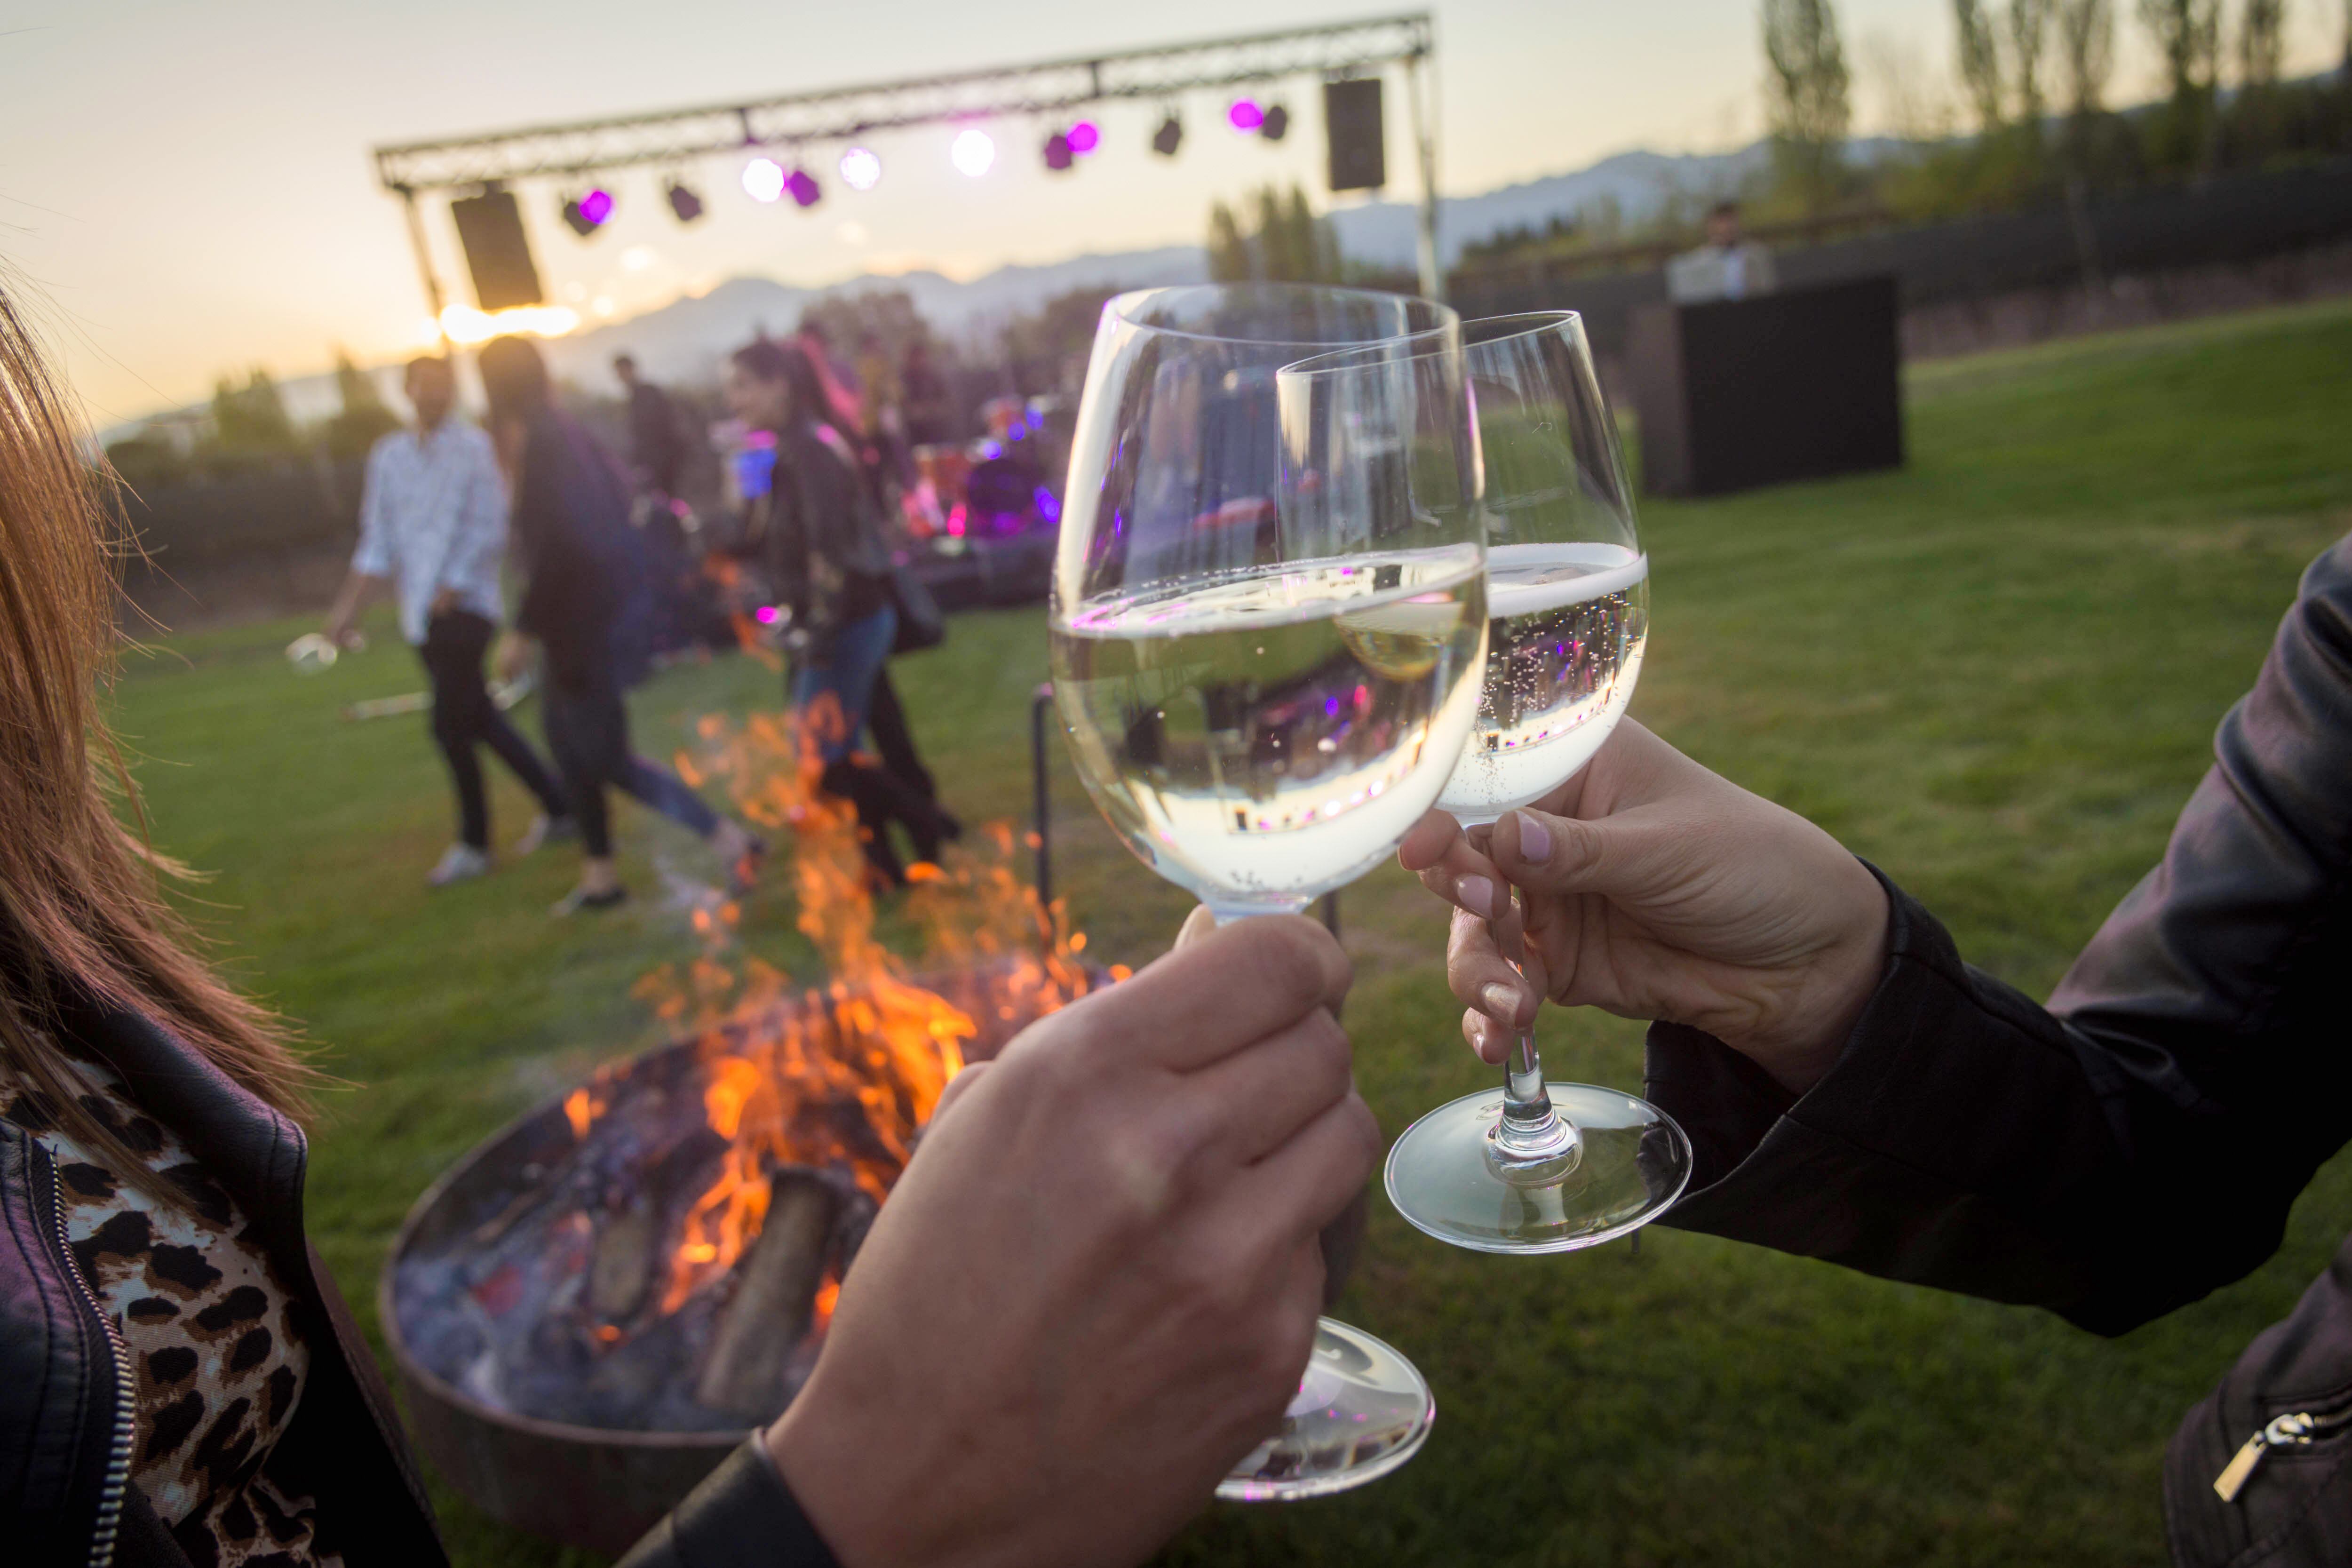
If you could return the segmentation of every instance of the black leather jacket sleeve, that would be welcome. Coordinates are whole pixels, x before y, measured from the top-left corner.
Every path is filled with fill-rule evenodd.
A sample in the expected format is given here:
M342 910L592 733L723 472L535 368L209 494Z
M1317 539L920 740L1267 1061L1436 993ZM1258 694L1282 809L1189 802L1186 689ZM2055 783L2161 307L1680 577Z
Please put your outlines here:
M737 1449L680 1504L632 1549L616 1568L840 1568L833 1553L809 1520L755 1436Z
M2318 1166L2352 1137L2352 1011L2342 999L2352 973L2352 538L2312 565L2253 689L2221 722L2214 763L2181 814L2162 862L2123 900L2044 1006L1962 963L1948 932L1893 885L1889 958L1876 991L1830 1075L1798 1099L1710 1037L1670 1024L1652 1026L1646 1066L1651 1095L1690 1131L1698 1163L1690 1192L1664 1223L1751 1241L1894 1279L2051 1309L2099 1333L2119 1333L2241 1277L2276 1249L2290 1205Z

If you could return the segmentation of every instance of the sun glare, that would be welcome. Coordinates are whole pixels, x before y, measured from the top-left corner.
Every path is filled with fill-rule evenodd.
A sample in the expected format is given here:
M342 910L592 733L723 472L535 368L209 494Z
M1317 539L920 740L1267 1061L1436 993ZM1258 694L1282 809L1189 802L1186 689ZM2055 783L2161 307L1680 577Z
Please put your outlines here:
M452 304L444 309L439 322L441 331L454 343L469 346L508 334L549 338L564 336L581 324L578 312L565 306L520 307L489 313L461 304Z

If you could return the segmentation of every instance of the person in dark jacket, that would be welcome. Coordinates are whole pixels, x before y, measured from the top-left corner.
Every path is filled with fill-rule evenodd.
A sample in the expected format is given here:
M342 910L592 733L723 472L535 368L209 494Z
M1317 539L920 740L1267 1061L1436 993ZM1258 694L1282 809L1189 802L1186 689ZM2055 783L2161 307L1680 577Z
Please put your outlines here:
M286 1026L220 982L156 883L173 866L148 853L114 815L106 774L131 795L97 700L116 644L114 547L90 499L85 439L12 302L0 299L0 1561L80 1568L437 1568L448 1560L374 1361L304 1231L305 1109L317 1077L289 1047ZM625 1557L624 1568L920 1568L976 1562L1098 1568L1137 1563L1160 1544L1277 1421L1298 1384L1328 1283L1318 1231L1356 1206L1379 1144L1334 1016L1349 977L1339 946L1308 921L1272 918L1221 932L1198 911L1170 956L1026 1029L1000 1057L955 1079L845 1283L823 1353L785 1416L748 1440Z
M766 846L739 824L720 817L671 771L633 753L623 692L643 674L654 586L629 518L629 490L612 461L584 428L554 406L543 362L530 341L508 336L486 344L479 358L493 437L512 476L513 527L528 578L515 627L500 654L501 671L511 679L528 660L530 641L536 640L543 655L542 720L579 826L584 856L582 881L555 909L558 915L619 903L625 896L614 865L605 789L616 787L701 837L715 851L739 892L749 886Z
M2352 1138L2352 1060L2341 984L2352 954L2352 537L2312 564L2252 689L2221 721L2211 767L2182 812L2162 860L2122 901L2043 1006L1966 963L1932 914L1809 823L1727 783L1628 721L1584 771L1536 807L1467 834L1436 813L1408 836L1401 858L1455 907L1448 968L1473 1047L1496 1063L1545 997L1649 1020L1647 1092L1690 1133L1697 1164L1687 1194L1663 1223L1748 1240L1895 1279L2048 1310L2099 1334L2120 1334L2243 1276L2278 1247L2289 1209L2317 1167ZM2165 1467L2167 1534L2177 1563L2345 1563L2352 1555L2352 1240L2288 1321L2264 1332L2174 1436ZM1508 883L1526 890L1527 973L1504 962L1484 918L1506 910Z
M899 626L891 583L892 560L854 432L836 424L823 381L802 348L761 339L737 352L730 370L728 400L740 418L775 438L775 468L765 495L751 499L780 592L792 610L795 654L788 697L806 737L823 752L822 787L855 804L864 830L860 840L876 874L892 886L904 885L907 874L888 836L892 823L906 829L919 859L932 862L961 826L937 804L931 778L917 752L886 668ZM857 742L869 726L877 731L885 763L874 766L857 753Z

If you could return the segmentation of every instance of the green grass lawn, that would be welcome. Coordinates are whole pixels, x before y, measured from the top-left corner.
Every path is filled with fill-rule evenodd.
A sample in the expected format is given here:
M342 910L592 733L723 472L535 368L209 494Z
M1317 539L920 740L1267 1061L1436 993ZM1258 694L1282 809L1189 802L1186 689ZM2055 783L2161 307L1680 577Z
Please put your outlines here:
M2207 760L2212 726L2252 677L2304 564L2352 523L2352 308L2335 303L1941 363L1910 373L1910 466L1901 472L1645 510L1655 631L1634 713L1706 763L1820 821L1939 910L1972 960L2039 995L2154 857ZM1409 1231L1377 1197L1366 1258L1339 1314L1396 1343L1430 1377L1442 1417L1425 1450L1398 1476L1344 1499L1280 1509L1213 1508L1168 1550L1170 1563L2147 1563L2161 1561L2158 1460L2174 1424L2256 1330L2285 1311L2352 1223L2352 1163L2339 1159L2301 1201L2281 1253L2245 1282L2116 1342L2032 1311L1943 1297L1721 1241L1654 1229L1643 1246L1529 1261L1454 1252ZM338 705L419 684L386 619L374 650L306 682L278 658L291 622L169 639L131 663L117 700L161 847L215 874L195 898L240 978L300 1021L352 1089L336 1095L316 1139L308 1223L365 1319L390 1236L420 1189L506 1117L656 1034L628 984L652 963L696 951L681 912L648 897L607 920L548 920L572 868L555 853L429 898L421 879L450 835L447 793L419 717L344 724ZM1441 973L1443 916L1391 866L1347 895L1347 931L1360 977L1349 1012L1363 1088L1388 1131L1487 1078L1462 1047ZM975 820L1026 810L1025 701L1045 669L1043 616L1034 610L960 617L945 647L897 667L918 728L955 805ZM1183 901L1125 856L1093 815L1056 750L1058 879L1096 959L1147 961L1181 919ZM740 658L664 672L634 698L641 747L667 753L697 715L773 705L775 678ZM1582 1015L1549 1017L1546 1060L1556 1075L1638 1084L1641 1026ZM444 1489L443 1518L461 1564L580 1562L491 1523ZM666 862L707 876L697 847L631 806L620 817L630 880L652 893ZM752 942L799 974L811 964L780 892L748 906ZM499 837L520 830L524 797L500 778Z

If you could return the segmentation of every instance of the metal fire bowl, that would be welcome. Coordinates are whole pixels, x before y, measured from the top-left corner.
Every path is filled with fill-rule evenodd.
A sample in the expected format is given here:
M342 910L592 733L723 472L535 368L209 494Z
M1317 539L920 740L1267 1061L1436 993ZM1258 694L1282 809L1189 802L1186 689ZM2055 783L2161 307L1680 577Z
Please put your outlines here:
M491 1217L537 1176L529 1168L551 1169L575 1144L560 1096L515 1121L458 1162L420 1196L404 1222L378 1281L379 1317L406 1400L410 1430L426 1456L457 1489L491 1516L533 1535L614 1555L624 1552L744 1440L749 1432L646 1432L583 1426L522 1415L477 1401L423 1364L411 1349L405 1317L417 1309L399 1299L399 1264L418 1248L434 1249ZM969 1060L992 1058L1027 1019L1003 1020L978 1000L985 989L976 976L919 977L918 982L963 1008L981 1030L965 1047ZM627 1064L626 1079L640 1083L691 1071L699 1058L699 1041L688 1039L653 1048Z

